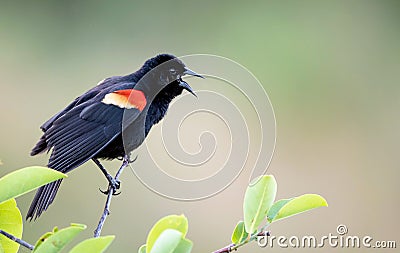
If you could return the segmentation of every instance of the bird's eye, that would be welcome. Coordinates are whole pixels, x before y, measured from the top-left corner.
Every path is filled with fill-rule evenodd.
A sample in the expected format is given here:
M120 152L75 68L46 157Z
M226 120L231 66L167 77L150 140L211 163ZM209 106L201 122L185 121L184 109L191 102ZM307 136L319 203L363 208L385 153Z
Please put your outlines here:
M173 68L169 70L170 74L174 75L178 74L177 73L176 69Z

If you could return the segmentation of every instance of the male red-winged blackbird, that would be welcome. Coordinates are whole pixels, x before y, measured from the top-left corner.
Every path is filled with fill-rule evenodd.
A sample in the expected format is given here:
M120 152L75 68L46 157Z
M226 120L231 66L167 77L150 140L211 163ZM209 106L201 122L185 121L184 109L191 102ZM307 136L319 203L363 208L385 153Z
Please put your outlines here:
M159 122L164 116L172 99L181 94L184 89L195 95L190 86L181 77L187 75L203 77L185 67L182 61L170 54L160 54L146 61L138 71L125 76L116 76L105 79L96 86L77 98L63 110L55 115L40 127L44 133L31 152L32 156L52 150L47 167L66 173L92 159L107 177L111 187L118 188L120 182L115 182L103 167L98 159L129 158L129 153L141 145L153 125ZM35 219L41 215L53 201L62 181L58 180L39 188L33 200L27 215L27 219Z

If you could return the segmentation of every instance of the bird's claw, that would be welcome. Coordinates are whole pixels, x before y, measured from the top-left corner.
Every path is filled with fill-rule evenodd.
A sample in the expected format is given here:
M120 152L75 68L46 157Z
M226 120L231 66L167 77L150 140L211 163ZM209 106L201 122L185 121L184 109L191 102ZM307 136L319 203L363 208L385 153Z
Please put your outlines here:
M120 181L113 178L112 176L107 177L109 184L108 189L104 191L104 190L99 189L103 194L108 195L112 189L112 195L114 195L115 196L120 194L122 192L117 192L118 189L120 189L121 183Z
M105 195L108 195L109 191L109 189L105 190L105 191L100 188L99 187L99 191Z
M104 194L107 195L110 193L110 186L108 189L104 191L103 189L102 191L99 187L99 191ZM115 196L116 196L121 194L121 191L117 192L116 188L115 190L114 188L113 191L112 195Z
M138 156L136 154L136 157L132 159L131 160L129 156L128 161L129 164L135 162L137 160Z

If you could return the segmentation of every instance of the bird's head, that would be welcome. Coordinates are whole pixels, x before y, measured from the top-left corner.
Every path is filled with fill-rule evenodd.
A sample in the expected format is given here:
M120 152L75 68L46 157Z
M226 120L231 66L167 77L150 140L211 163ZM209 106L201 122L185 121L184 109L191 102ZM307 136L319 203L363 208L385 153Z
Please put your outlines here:
M160 54L146 61L141 70L146 73L144 75L150 77L151 83L146 82L146 88L151 89L157 93L161 93L164 95L172 97L172 98L181 94L183 90L186 90L195 96L196 96L193 90L186 81L182 79L183 76L188 75L204 78L204 77L200 75L186 67L184 63L180 60L174 56L169 54Z

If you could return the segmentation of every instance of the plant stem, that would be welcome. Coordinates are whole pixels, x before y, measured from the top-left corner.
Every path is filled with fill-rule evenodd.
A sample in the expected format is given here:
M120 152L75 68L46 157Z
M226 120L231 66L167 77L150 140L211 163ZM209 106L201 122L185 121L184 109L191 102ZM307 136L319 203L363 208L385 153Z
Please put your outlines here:
M97 227L95 231L94 232L94 237L99 237L101 233L101 231L104 225L105 221L107 217L110 213L109 209L110 207L112 197L115 195L116 189L114 189L109 183L108 189L108 193L103 213L100 219ZM129 164L130 160L129 155L125 155L123 159L123 162L121 166L117 172L115 178L114 176L115 181L118 181L121 174L125 167Z
M259 236L270 235L270 232L265 230L270 224L268 223L260 229L260 231L255 232L251 237L244 241L238 244L231 244L222 248L218 250L213 252L214 253L229 253L235 251L242 246L248 243L257 239L258 237Z
M13 241L21 245L22 246L26 247L27 249L32 250L34 249L34 246L25 241L23 241L23 240L16 237L10 234L3 230L0 230L0 234L4 235L4 236Z

